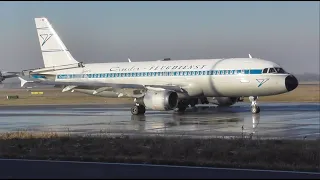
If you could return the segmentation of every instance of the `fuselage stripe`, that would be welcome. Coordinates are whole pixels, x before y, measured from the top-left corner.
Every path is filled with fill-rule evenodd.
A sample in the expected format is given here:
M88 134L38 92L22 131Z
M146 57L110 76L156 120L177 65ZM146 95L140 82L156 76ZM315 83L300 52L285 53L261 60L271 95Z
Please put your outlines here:
M57 80L58 79L73 79L90 78L88 79L97 78L108 78L139 77L153 77L174 76L205 76L209 75L213 76L222 75L228 75L249 74L262 74L262 69L251 69L249 70L216 70L194 71L172 71L150 72L125 72L105 73L101 73L79 74L60 74L56 75ZM43 78L36 75L32 76L35 78Z

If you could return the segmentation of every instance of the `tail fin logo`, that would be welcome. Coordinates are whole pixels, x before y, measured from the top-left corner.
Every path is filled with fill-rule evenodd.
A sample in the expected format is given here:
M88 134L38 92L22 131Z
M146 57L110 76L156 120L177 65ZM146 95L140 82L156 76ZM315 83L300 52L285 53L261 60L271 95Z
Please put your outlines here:
M41 34L40 36L43 40L43 42L41 46L42 46L51 38L53 34Z

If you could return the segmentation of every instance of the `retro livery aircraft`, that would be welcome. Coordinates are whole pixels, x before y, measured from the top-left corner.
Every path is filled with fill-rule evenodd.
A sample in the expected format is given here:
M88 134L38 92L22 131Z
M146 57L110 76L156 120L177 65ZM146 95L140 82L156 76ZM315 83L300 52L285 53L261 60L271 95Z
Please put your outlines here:
M220 106L229 106L237 102L240 97L248 97L252 103L251 108L252 113L259 113L260 109L257 103L257 97L275 95L288 92L294 90L298 85L297 79L286 71L276 63L270 61L254 58L249 55L249 58L208 59L175 60L167 59L155 61L133 62L101 63L91 63L85 64L74 59L49 22L46 17L35 18L36 26L43 58L44 64L43 68L23 71L24 74L37 79L35 82L40 82L45 84L60 85L64 86L63 91L75 91L99 96L110 97L129 97L134 98L134 105L131 109L131 113L135 115L140 114L144 114L146 109L161 110L166 111L176 109L183 111L190 105L195 105L199 99L203 102L214 99ZM29 82L22 79L21 86Z
M0 84L6 79L10 78L19 77L21 74L21 72L14 72L0 71Z

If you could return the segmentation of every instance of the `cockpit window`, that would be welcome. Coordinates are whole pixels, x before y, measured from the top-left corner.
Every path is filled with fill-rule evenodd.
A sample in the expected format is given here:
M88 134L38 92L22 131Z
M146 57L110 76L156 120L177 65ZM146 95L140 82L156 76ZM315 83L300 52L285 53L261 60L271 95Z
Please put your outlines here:
M268 68L265 68L263 71L263 73L267 73L268 72Z
M286 73L283 68L275 68L276 72L279 73Z
M277 73L282 74L287 74L287 73L283 68L277 67L273 67L275 68L267 68L263 69L263 73L274 73L279 74Z
M269 73L275 73L277 71L273 68L270 68L269 71Z

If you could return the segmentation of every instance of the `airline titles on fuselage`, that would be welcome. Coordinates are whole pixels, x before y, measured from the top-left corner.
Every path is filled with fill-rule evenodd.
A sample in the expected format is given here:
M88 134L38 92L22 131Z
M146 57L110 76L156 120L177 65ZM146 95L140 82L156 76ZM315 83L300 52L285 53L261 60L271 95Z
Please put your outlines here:
M118 67L114 67L110 68L110 71L132 71L147 70L151 71L162 70L179 70L184 69L188 70L193 69L202 69L207 65L191 65L179 66L175 66L171 65L173 66L152 66L148 68L147 67L141 68L133 66L132 67L124 68Z

